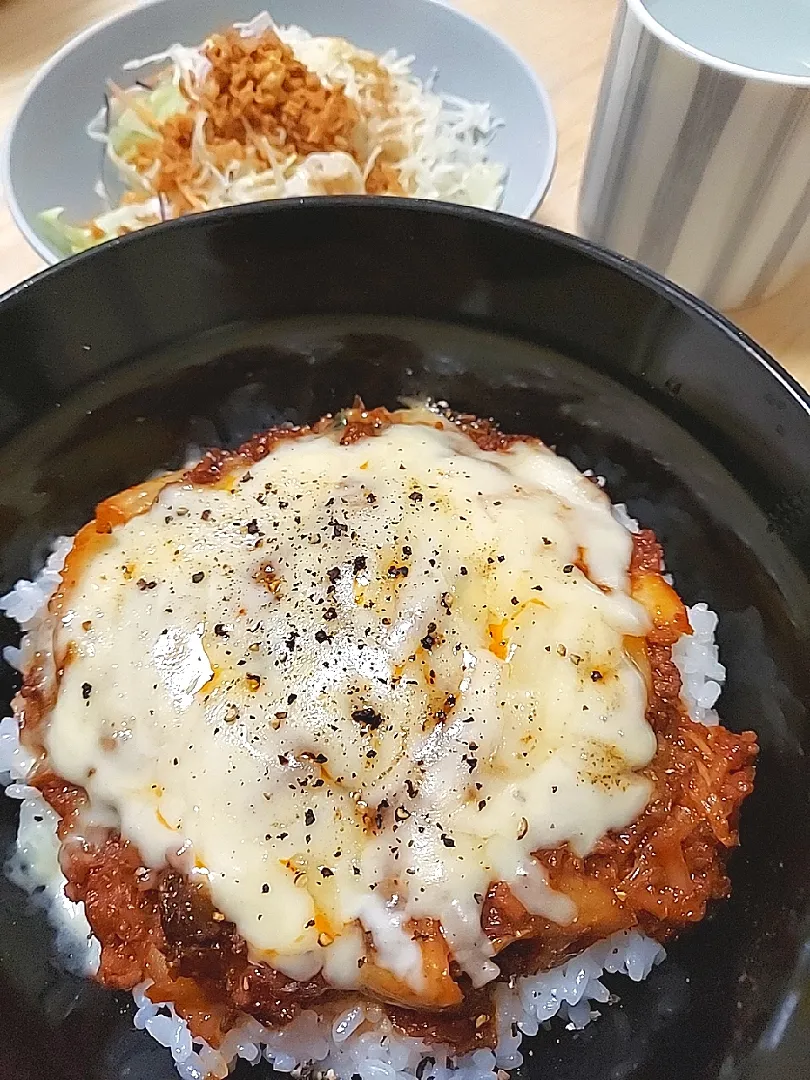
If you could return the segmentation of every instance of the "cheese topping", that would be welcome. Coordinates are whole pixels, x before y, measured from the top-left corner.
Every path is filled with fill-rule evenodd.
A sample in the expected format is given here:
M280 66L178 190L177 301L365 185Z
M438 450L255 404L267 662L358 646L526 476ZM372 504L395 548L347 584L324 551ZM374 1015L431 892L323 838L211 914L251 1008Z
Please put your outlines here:
M570 899L552 890L531 852L565 843L585 855L607 831L635 820L649 799L652 784L638 772L655 754L655 736L645 719L647 688L624 639L648 633L647 615L629 596L630 534L614 520L607 497L568 462L536 442L488 452L448 422L415 411L376 435L344 447L335 432L290 439L249 468L242 462L217 486L169 481L147 511L113 528L90 552L73 552L51 622L56 656L69 656L44 737L50 761L58 773L87 790L95 812L112 816L152 868L172 860L207 882L214 903L246 939L253 955L296 978L322 973L335 986L358 987L367 961L419 994L426 980L414 921L437 919L454 958L477 986L498 974L480 926L481 904L491 882L506 881L527 909L565 925L577 914Z

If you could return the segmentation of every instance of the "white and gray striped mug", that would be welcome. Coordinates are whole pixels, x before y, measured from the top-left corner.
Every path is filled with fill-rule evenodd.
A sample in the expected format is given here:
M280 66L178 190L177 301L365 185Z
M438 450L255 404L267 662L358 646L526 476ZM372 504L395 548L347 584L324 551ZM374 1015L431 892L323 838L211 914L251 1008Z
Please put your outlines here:
M781 288L810 257L810 0L621 0L594 122L579 200L579 228L584 236L649 266L724 310L755 303Z

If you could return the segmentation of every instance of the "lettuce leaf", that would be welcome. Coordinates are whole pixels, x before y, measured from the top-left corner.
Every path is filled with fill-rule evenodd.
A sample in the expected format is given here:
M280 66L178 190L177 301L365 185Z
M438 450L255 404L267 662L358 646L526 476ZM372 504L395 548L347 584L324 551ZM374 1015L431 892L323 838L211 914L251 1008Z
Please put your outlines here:
M54 207L39 214L40 231L43 238L64 254L69 255L83 251L99 242L94 237L89 227L72 225L62 220L64 212L64 207Z
M127 97L134 92L130 90L125 97L116 103L121 109L109 130L108 139L113 151L124 158L142 142L152 140L158 137L158 127L170 117L187 111L189 103L170 77L166 77L152 90L137 91L138 110L127 104ZM146 120L150 117L154 119L154 128Z

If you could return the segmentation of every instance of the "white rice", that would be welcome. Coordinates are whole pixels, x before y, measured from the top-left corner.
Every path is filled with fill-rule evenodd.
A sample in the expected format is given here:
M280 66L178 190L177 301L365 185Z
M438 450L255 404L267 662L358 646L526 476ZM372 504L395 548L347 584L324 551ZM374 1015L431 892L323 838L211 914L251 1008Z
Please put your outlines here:
M619 973L639 982L666 956L663 946L635 931L622 931L595 945L559 967L539 975L515 978L498 986L495 996L498 1038L496 1050L478 1050L456 1058L450 1049L395 1032L381 1007L361 1001L342 1011L304 1011L288 1026L274 1031L245 1016L216 1050L192 1036L184 1020L168 1005L156 1005L147 997L148 982L134 989L135 1025L169 1049L182 1080L204 1080L209 1076L224 1078L240 1057L253 1064L265 1058L277 1071L288 1073L311 1066L320 1074L332 1073L341 1080L452 1080L493 1080L496 1070L517 1068L522 1062L521 1041L556 1016L570 1028L582 1028L598 1016L598 1008L612 998L601 976ZM57 816L34 789L24 783L31 761L19 744L16 721L0 719L0 778L9 796L21 800L17 847L7 868L8 875L44 909L57 930L57 944L70 968L91 975L98 967L99 947L88 925L82 905L67 901L63 889L65 881L58 864ZM683 678L682 698L692 718L707 725L719 722L714 707L726 677L714 639L718 617L702 603L687 609L693 635L681 638L672 652ZM32 581L19 581L0 603L0 609L26 631L32 628L58 584L71 539L60 537L40 574ZM27 662L25 638L20 649L6 649L5 658L20 670ZM633 533L639 526L619 503L613 515Z
M678 640L672 650L673 659L681 672L683 683L681 696L693 720L708 725L719 724L719 717L714 707L720 695L726 676L726 669L719 661L719 649L714 640L719 618L704 602L687 609L693 633Z

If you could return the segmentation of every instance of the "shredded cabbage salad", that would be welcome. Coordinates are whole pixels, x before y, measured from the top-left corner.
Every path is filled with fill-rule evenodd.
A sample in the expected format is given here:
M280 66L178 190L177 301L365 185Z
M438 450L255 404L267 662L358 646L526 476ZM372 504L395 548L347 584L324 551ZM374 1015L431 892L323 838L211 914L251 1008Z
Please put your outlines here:
M156 74L124 90L111 85L107 102L87 126L88 137L104 146L104 168L95 188L105 207L91 222L71 223L60 206L40 214L41 233L63 253L76 253L113 237L189 213L262 200L322 194L363 194L377 162L384 159L396 174L396 190L379 192L497 209L502 197L507 169L487 156L489 140L499 125L489 105L435 92L431 80L424 82L412 74L413 57L398 57L394 50L378 56L335 37L314 37L297 26L278 27L265 11L249 22L233 24L240 39L258 39L273 33L326 89L339 89L356 107L357 119L350 149L296 153L267 139L245 122L244 148L223 163L221 147L213 148L207 136L209 117L204 98L209 101L212 65L206 52L213 38L196 47L173 45L161 53L126 63L126 72L156 67ZM160 162L148 153L163 140L167 125L184 116L189 116L186 173L180 206L160 189Z

